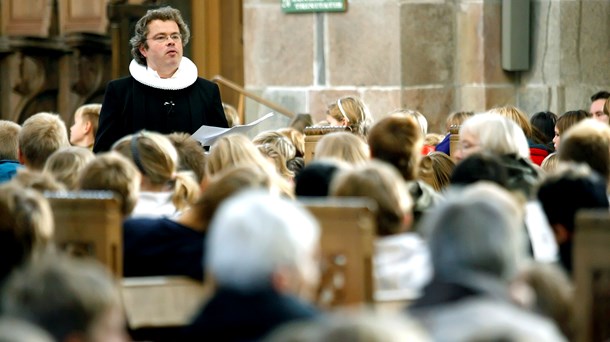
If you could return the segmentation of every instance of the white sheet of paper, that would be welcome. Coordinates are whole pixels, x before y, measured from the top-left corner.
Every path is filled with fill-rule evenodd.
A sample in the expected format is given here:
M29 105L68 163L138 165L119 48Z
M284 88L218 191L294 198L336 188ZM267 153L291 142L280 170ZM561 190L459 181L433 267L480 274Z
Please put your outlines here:
M211 146L219 137L230 134L241 133L245 133L257 125L266 120L275 114L271 112L248 124L244 125L240 125L229 128L223 128L211 126L202 125L196 132L192 134L192 138L196 139L204 146Z

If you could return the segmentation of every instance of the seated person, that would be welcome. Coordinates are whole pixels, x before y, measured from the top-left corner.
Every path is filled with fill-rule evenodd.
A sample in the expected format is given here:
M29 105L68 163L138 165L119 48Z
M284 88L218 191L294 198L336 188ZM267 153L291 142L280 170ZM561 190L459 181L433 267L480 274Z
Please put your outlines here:
M215 293L202 308L192 323L186 330L182 340L239 341L259 340L284 323L316 317L317 311L298 297L306 298L313 293L319 282L319 272L316 257L319 247L320 229L314 218L295 202L259 190L243 192L231 198L221 205L210 226L206 243L205 267L216 286Z
M136 204L140 188L140 175L134 165L124 156L116 152L107 152L99 154L84 168L79 176L77 190L105 190L112 191L119 197L121 213L124 218L130 215Z
M429 280L432 272L427 245L417 233L410 231L413 218L412 209L413 201L408 193L406 184L396 169L389 164L379 161L375 161L349 171L339 172L331 184L331 195L341 197L370 197L377 205L375 253L373 262L374 268L375 298L382 299L388 298L394 299L412 299L418 296L421 289Z
M264 171L251 166L238 166L233 168L229 168L217 175L211 180L202 196L196 204L177 219L163 218L131 218L126 220L123 225L124 255L124 277L160 275L184 275L199 280L203 280L204 274L201 263L204 253L204 243L206 239L208 225L219 205L227 198L237 192L249 188L263 188L270 189L271 181L268 175Z
M61 148L70 146L67 130L64 121L56 114L42 112L33 115L25 120L19 133L19 149L18 155L20 163L29 169L38 171L42 170L48 158L52 153Z
M179 156L176 149L165 135L155 132L141 131L135 134L127 136L119 140L112 146L112 150L120 153L133 162L142 176L141 190L135 207L131 215L135 217L175 217L185 210L198 199L200 189L195 176L192 172L178 171L179 163Z
M35 190L25 188L12 181L0 185L0 250L2 250L2 256L0 264L0 287L13 270L30 259L37 259L51 248L54 229L54 223L51 209L46 199Z
M551 226L559 247L559 255L560 263L567 272L571 274L572 270L572 248L576 214L578 210L583 209L603 208L607 210L610 206L607 195L605 180L584 163L580 164L564 162L559 164L557 170L546 178L538 190L538 198L542 205L545 214Z
M479 340L494 340L506 333L513 340L564 341L560 333L550 320L519 308L510 296L509 285L527 259L524 244L522 224L524 211L509 192L492 183L479 183L465 188L447 197L447 202L438 206L433 213L425 216L420 229L428 241L434 273L432 281L423 289L423 294L408 309L430 332L434 341L474 341L483 332L492 333L497 338L487 337Z
M74 259L61 254L47 256L37 262L30 263L15 273L8 281L2 295L2 311L4 315L27 321L44 329L52 335L55 341L64 342L126 342L125 322L122 311L118 289L110 273L100 264L92 260Z
M57 181L61 183L68 189L72 190L76 189L78 177L76 177L87 164L89 162L95 158L95 156L92 151L84 148L73 146L61 148L53 153L47 160L43 169L43 172L52 175L55 179Z
M18 152L18 145L19 141L18 138L21 126L11 121L4 120L0 120L0 183L8 181L16 174L17 170L23 166L19 163Z
M78 107L74 114L74 122L70 129L70 142L73 146L84 147L92 150L97 132L99 119L101 108L101 104L86 104Z

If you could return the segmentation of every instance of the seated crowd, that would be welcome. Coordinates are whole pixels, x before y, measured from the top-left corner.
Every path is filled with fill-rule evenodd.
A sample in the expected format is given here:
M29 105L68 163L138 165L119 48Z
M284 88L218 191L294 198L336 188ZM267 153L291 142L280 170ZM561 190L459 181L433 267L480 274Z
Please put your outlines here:
M212 291L190 323L175 332L174 340L246 341L261 340L276 341L369 340L373 341L572 340L577 335L573 311L573 247L576 211L589 207L609 210L610 152L610 126L600 120L609 117L610 101L606 100L602 114L577 109L558 116L548 111L530 115L513 106L495 107L483 113L455 112L448 116L444 134L430 133L425 114L407 109L372 116L363 100L349 95L329 105L322 125L345 126L349 129L323 135L316 145L312 160L305 164L305 133L299 123L253 136L229 135L218 138L208 152L185 132L166 135L143 130L116 141L110 151L94 155L92 151L100 105L85 105L76 111L70 131L56 113L36 113L20 125L0 119L0 242L3 252L0 274L0 341L129 341L117 279L97 262L67 255L54 242L54 216L44 191L112 190L119 200L123 224L123 277L184 276L209 285ZM360 308L325 308L316 304L320 275L320 225L303 204L306 196L339 200L343 197L369 197L375 204L375 225L371 276L375 299L392 298L401 302L401 309L382 313ZM452 135L459 131L459 142L450 148Z

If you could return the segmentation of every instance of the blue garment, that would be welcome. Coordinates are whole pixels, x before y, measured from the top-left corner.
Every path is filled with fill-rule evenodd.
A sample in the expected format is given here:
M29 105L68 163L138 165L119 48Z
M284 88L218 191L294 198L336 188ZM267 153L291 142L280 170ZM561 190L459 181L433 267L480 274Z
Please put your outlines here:
M199 232L166 218L135 218L126 220L123 224L124 250L123 248L124 272L125 277L174 275L185 275L197 280L203 280L203 269L202 264L205 233Z
M6 182L12 179L12 178L16 173L19 168L23 167L18 161L10 160L0 160L0 183Z
M450 135L452 134L447 134L444 138L440 143L436 145L435 150L436 151L442 152L448 155L450 155Z

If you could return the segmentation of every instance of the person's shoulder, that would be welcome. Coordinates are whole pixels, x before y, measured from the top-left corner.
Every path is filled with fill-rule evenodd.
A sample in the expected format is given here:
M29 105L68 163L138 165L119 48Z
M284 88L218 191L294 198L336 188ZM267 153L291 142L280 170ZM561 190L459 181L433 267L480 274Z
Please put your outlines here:
M196 85L204 87L217 87L217 84L214 82L210 80L200 77L198 77L195 83Z
M108 83L108 87L121 88L127 87L132 85L134 80L134 79L131 75L119 78L112 80Z

